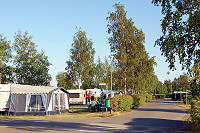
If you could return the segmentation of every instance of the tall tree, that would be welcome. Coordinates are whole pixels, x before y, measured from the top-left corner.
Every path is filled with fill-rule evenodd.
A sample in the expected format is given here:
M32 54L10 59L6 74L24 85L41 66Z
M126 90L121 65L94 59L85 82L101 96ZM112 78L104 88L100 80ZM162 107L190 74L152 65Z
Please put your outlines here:
M31 37L27 31L23 34L20 30L15 34L14 40L15 38L14 46L14 50L16 53L14 59L15 57L14 63L16 66L15 70L16 76L16 82L21 84L40 85L49 85L50 83L51 78L49 74L48 75L49 67L52 64L48 62L48 57L44 55L44 52L38 53L36 49L36 45L32 40L32 35Z
M12 66L11 68L9 64L11 60L12 56L12 49L10 44L10 40L9 42L6 37L4 37L1 33L0 35L0 76L1 80L0 78L0 83L6 83L13 82L13 70Z
M199 50L200 44L200 0L152 0L152 3L157 6L161 5L162 7L162 15L163 13L164 17L162 20L162 25L161 23L163 35L155 42L155 46L156 45L160 46L160 49L162 53L167 59L169 63L169 68L171 69L175 69L175 57L178 56L180 64L182 64L182 68L185 68L190 69L192 65L192 63L197 64L195 63L199 61L200 55L200 48Z
M96 86L98 83L102 83L106 80L103 79L105 78L104 75L104 64L101 60L99 56L96 64L95 67L95 76Z
M149 59L148 54L145 50L144 44L145 38L144 34L141 30L137 29L134 25L134 23L131 18L127 20L126 14L128 13L124 10L124 6L119 3L114 5L115 11L116 12L109 12L109 17L107 17L108 23L108 33L112 35L109 39L109 43L111 48L111 51L114 55L117 72L118 80L119 78L118 86L122 86L120 88L124 87L126 92L126 88L132 89L136 92L140 92L143 87L144 89L144 82L146 78L147 77L144 77L150 74L148 73L153 73L153 65L154 59L152 58Z
M179 79L179 87L181 91L185 91L189 89L189 77L185 72L184 74L179 76L178 81Z
M168 94L172 94L173 91L172 86L172 81L170 80L165 80L164 83L167 87L167 92Z
M70 60L66 62L67 64L66 70L71 72L73 78L77 85L79 84L79 90L80 88L80 84L82 84L83 89L84 88L88 88L93 86L94 85L93 81L94 75L94 57L95 51L93 47L93 43L91 39L87 39L86 34L87 33L80 28L79 28L75 34L73 38L72 48L70 50L71 53ZM80 82L81 80L81 83Z

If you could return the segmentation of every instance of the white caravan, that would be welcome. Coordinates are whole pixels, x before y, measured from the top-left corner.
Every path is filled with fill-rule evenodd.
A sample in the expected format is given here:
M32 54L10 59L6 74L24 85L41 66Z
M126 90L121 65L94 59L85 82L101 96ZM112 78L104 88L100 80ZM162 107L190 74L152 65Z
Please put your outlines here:
M55 114L67 112L69 111L69 95L67 91L60 87L56 87L38 86L25 85L15 84L0 84L0 111L5 111L9 112L9 115L42 115Z
M69 98L70 96L69 101L69 103L72 104L86 104L86 91L81 89L79 90L80 89L76 89L74 90L67 90L69 93Z
M93 89L86 89L87 93L87 95L88 93L90 97L94 94L95 94L96 91L97 96L100 97L102 92L104 93L104 90L102 89L95 88Z
M11 85L7 84L0 84L0 111L8 111L9 109L10 99L10 95Z

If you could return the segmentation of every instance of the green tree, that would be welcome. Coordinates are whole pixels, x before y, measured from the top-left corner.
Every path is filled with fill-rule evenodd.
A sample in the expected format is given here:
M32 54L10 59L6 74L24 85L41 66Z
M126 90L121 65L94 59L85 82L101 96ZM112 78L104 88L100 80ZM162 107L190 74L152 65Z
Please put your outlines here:
M173 93L175 91L179 91L179 83L178 78L174 78L174 80L172 81L172 85Z
M57 85L58 87L62 87L67 90L69 89L73 89L73 83L71 79L71 75L70 75L66 72L60 72L56 75Z
M0 78L0 83L6 83L13 82L13 68L9 65L12 63L10 63L12 56L12 49L10 44L10 40L9 42L6 37L4 37L1 33L0 36L0 71L1 77L0 75L1 80Z
M162 20L162 25L161 23L163 35L155 42L155 45L159 45L163 56L164 55L169 63L169 68L171 69L175 69L175 64L174 66L176 55L177 57L178 55L180 64L182 64L182 68L187 68L187 69L191 68L192 64L198 62L200 57L200 49L199 51L200 43L200 1L198 0L152 0L152 3L157 6L161 5L162 7L162 15L163 13L164 17Z
M190 71L190 74L192 78L191 77L190 84L190 89L192 93L192 95L197 95L199 98L200 94L200 61L197 63L196 64Z
M89 41L86 36L86 32L81 30L81 28L79 28L75 34L73 38L72 48L70 49L71 57L70 55L70 60L66 62L67 64L66 70L71 72L70 73L72 74L72 78L75 82L74 85L78 85L79 84L79 80L81 80L82 86L84 88L89 88L93 86L94 86L94 64L94 57L95 51L93 47L93 43L91 39ZM79 88L80 90L80 85Z
M179 79L179 87L181 91L187 91L185 90L189 89L189 77L185 72L184 74L179 76L178 81Z
M116 70L115 75L118 76L114 79L118 80L117 85L118 83L118 87L127 89L133 89L136 93L139 92L146 90L144 82L147 83L151 81L146 82L146 80L153 76L154 75L154 71L153 66L155 63L154 58L149 58L148 54L145 50L144 44L145 38L143 31L136 28L132 19L127 19L126 14L128 13L124 10L124 6L119 3L114 5L115 11L116 12L109 12L109 17L107 17L108 23L108 33L112 35L109 39L109 43L111 48L111 52L113 53L115 60L114 59Z
M14 45L13 47L16 54L15 53L14 59L16 78L16 82L21 84L38 85L49 85L50 83L51 78L49 74L48 75L49 67L52 64L48 62L48 57L44 55L44 52L38 53L36 49L36 45L32 40L32 35L31 37L27 31L23 34L20 30L15 34L14 38L15 40Z
M172 84L171 80L165 80L164 83L167 87L167 94L172 94L173 93Z
M95 67L95 77L96 85L99 83L103 83L105 81L104 72L104 64L101 60L99 56L96 64Z
M31 66L32 64L32 69L30 71L32 76L29 78L33 78L34 76L34 79L31 79L29 83L29 84L36 85L45 86L49 86L50 84L51 79L52 79L50 74L49 73L49 68L51 65L52 64L48 61L48 57L45 54L43 50L41 53L37 53L36 56L32 57L33 62L32 62Z

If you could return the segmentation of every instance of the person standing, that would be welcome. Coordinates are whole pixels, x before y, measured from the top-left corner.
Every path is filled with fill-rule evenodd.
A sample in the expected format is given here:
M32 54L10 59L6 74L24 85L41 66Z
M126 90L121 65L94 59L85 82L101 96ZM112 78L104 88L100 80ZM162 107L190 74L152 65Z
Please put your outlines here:
M97 101L98 97L96 93L96 91L94 95L94 100Z
M87 103L90 103L90 96L87 94L86 93Z

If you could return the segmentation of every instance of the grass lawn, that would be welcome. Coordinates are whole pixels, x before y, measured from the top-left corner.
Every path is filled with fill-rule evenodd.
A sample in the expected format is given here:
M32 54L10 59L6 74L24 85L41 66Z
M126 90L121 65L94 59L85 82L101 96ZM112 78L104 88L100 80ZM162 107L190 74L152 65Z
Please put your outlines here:
M186 109L190 109L190 104L188 102L187 106L186 106L185 102L184 104L182 100L178 101L179 100L175 101L174 101L176 105L182 108Z
M102 115L102 112L88 112L88 110L87 105L70 105L70 108L69 113L65 113L57 115L38 116L14 116L0 115L0 119L71 119L82 118L86 118L103 117L109 117L119 115L121 114L118 112L112 112L111 115L109 111L106 115L106 112L104 111Z

